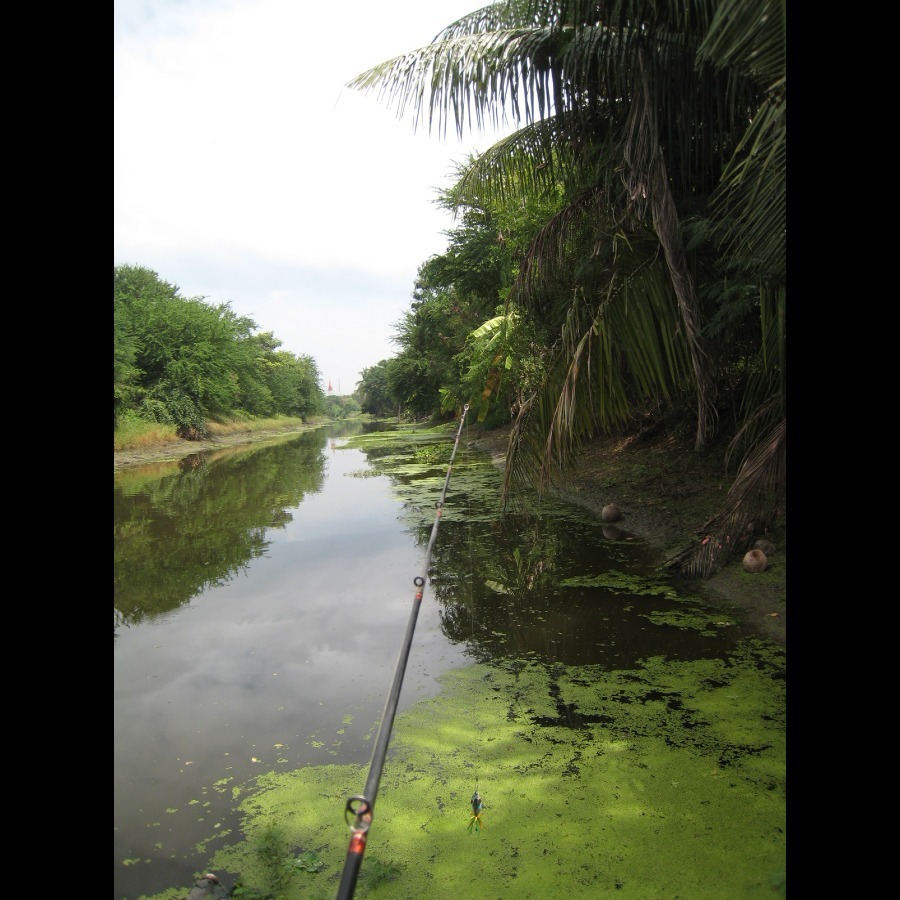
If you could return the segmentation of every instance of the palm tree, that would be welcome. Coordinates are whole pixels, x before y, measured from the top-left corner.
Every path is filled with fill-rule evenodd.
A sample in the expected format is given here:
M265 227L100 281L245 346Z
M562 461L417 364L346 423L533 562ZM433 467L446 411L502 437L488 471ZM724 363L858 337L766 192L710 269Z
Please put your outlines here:
M695 450L703 450L718 430L717 386L741 387L744 402L731 449L742 461L725 509L704 527L732 538L688 548L671 563L685 574L707 574L773 517L784 480L785 7L781 0L506 0L477 10L447 27L428 45L360 74L349 87L372 92L437 133L512 120L519 128L468 165L453 191L457 204L507 203L524 194L554 195L562 185L564 200L527 248L508 301L535 315L546 309L548 286L565 273L569 289L553 298L561 325L554 359L539 390L522 402L510 436L504 497L519 483L546 487L557 471L572 465L584 440L602 431L635 426L693 395ZM716 559L706 549L719 543L728 546ZM759 331L746 339L751 311Z

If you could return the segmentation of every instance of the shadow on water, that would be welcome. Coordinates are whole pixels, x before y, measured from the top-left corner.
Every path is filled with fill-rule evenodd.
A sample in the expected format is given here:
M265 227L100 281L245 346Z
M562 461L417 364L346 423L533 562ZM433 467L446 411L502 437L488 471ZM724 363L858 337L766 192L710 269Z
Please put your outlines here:
M621 542L605 540L598 525L575 519L563 512L525 521L515 517L497 523L495 528L451 526L442 531L442 545L436 556L432 585L442 605L442 624L450 640L466 643L473 658L481 662L513 658L571 665L601 665L609 669L630 667L648 656L664 655L674 659L690 659L732 646L740 630L733 621L718 627L708 609L681 595L653 570L653 552L623 532ZM492 545L496 548L486 555L475 548ZM471 561L467 570L460 566L466 556ZM455 583L447 573L461 573Z

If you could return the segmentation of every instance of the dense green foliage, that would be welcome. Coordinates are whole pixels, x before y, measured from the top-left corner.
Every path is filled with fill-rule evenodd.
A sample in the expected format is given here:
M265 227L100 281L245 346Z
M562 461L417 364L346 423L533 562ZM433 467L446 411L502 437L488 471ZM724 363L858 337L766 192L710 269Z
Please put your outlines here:
M324 412L327 417L334 420L348 419L359 416L362 412L357 395L346 396L342 395L332 395L330 394L325 396Z
M157 273L143 267L123 265L114 269L114 423L129 414L145 421L174 425L183 438L198 438L204 435L206 420L239 415L271 417L281 415L304 418L325 412L325 401L315 360L307 356L297 357L278 348L282 345L271 332L257 333L257 323L246 317L237 316L228 304L212 305L199 298L182 298L177 287L162 281Z
M429 44L357 75L349 87L374 93L439 133L486 122L513 122L519 129L461 167L455 184L440 200L462 218L446 254L421 266L412 307L397 327L398 356L387 365L386 389L415 416L440 415L467 402L512 424L505 494L520 486L546 487L556 472L573 464L585 440L599 433L633 432L662 427L692 436L698 452L724 442L737 471L725 507L704 526L717 539L687 551L676 563L684 574L709 574L713 548L723 544L738 554L783 511L785 482L786 134L785 6L773 0L500 0L452 23Z
M381 417L399 414L401 405L393 391L390 380L390 373L395 363L394 359L380 361L377 365L362 370L357 392L360 402L362 412Z

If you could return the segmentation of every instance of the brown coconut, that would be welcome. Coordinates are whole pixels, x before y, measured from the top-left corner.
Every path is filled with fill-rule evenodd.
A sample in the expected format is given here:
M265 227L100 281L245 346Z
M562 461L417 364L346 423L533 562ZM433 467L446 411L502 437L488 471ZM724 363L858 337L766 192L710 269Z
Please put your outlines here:
M620 520L622 515L621 510L618 505L614 503L610 503L602 508L601 515L601 519L606 522L614 522Z
M754 548L747 552L743 559L743 566L744 570L750 573L757 573L765 571L768 566L768 560L766 554L758 548Z

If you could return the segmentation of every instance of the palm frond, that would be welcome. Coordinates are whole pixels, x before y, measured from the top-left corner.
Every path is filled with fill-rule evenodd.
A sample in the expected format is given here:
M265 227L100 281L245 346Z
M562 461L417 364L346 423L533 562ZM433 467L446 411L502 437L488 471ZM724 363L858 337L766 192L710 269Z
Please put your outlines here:
M689 3L691 23L685 21L685 3L638 0L593 3L546 0L510 1L485 7L461 19L439 33L430 44L369 69L348 82L349 88L375 94L401 117L411 114L414 128L424 127L444 137L451 126L458 135L487 126L527 125L555 115L568 114L583 118L582 133L592 130L599 117L623 122L635 87L637 58L643 55L648 77L666 85L667 103L658 108L663 143L681 148L672 158L691 161L691 173L672 172L687 183L721 167L713 163L734 146L722 137L733 132L735 141L745 126L752 94L738 81L725 91L727 76L716 73L712 66L696 67L697 44L716 4L712 1Z
M459 205L478 207L495 203L508 204L515 198L546 195L555 191L560 180L565 179L572 164L563 157L565 145L561 135L561 122L557 116L522 127L503 138L467 163L462 169L452 191L453 201Z
M605 193L601 190L589 190L581 193L553 216L540 230L527 250L516 281L511 291L511 295L521 296L527 306L528 298L539 290L543 282L553 270L562 268L585 249L596 256L604 240L611 245L610 232L614 226L605 204ZM586 234L593 247L584 247Z
M769 87L783 78L786 70L786 0L720 0L705 37L698 51L698 59L710 62L718 68L740 68L762 85Z
M701 342L701 324L695 288L687 263L676 206L672 193L662 150L659 141L655 111L661 100L646 73L639 57L638 66L640 81L635 90L624 138L625 180L633 203L640 207L649 206L655 230L662 245L684 326L684 331L694 370L697 410L697 428L695 438L695 449L700 450L715 429L714 385L709 358Z
M764 102L735 152L733 159L723 173L721 184L713 199L713 208L718 222L722 223L721 249L746 268L777 277L783 277L786 270L786 183L787 161L786 132L786 98L774 96Z
M347 86L365 93L375 92L379 100L394 108L398 117L411 113L415 130L422 125L444 137L450 122L460 137L468 130L481 130L490 125L497 129L508 126L509 121L529 123L551 114L551 74L548 69L534 67L530 61L555 49L559 37L550 31L519 28L450 37L387 61L358 75Z
M667 563L665 567L686 578L705 578L736 555L746 553L754 538L772 526L778 516L785 514L786 464L786 447L785 290L783 284L774 290L764 285L760 293L760 316L762 343L748 379L742 400L743 423L729 443L726 461L743 456L723 507L701 527L702 541L684 548Z
M763 284L760 290L759 301L761 344L756 359L752 361L750 373L742 396L741 413L743 423L732 439L728 449L727 460L752 452L753 446L766 439L766 435L786 416L786 323L786 291L783 284L775 288Z
M786 0L723 0L698 53L698 58L717 68L743 72L765 92L742 139L736 146L713 198L713 208L722 232L721 248L746 267L776 277L784 277L786 259Z
M561 338L556 364L550 368L541 389L523 406L514 422L504 476L504 503L514 492L536 486L540 492L549 488L557 476L576 463L578 454L585 441L598 432L627 428L642 410L656 407L692 387L694 372L665 264L660 260L635 267L634 274L621 282L614 280L595 309L580 295L574 299Z

